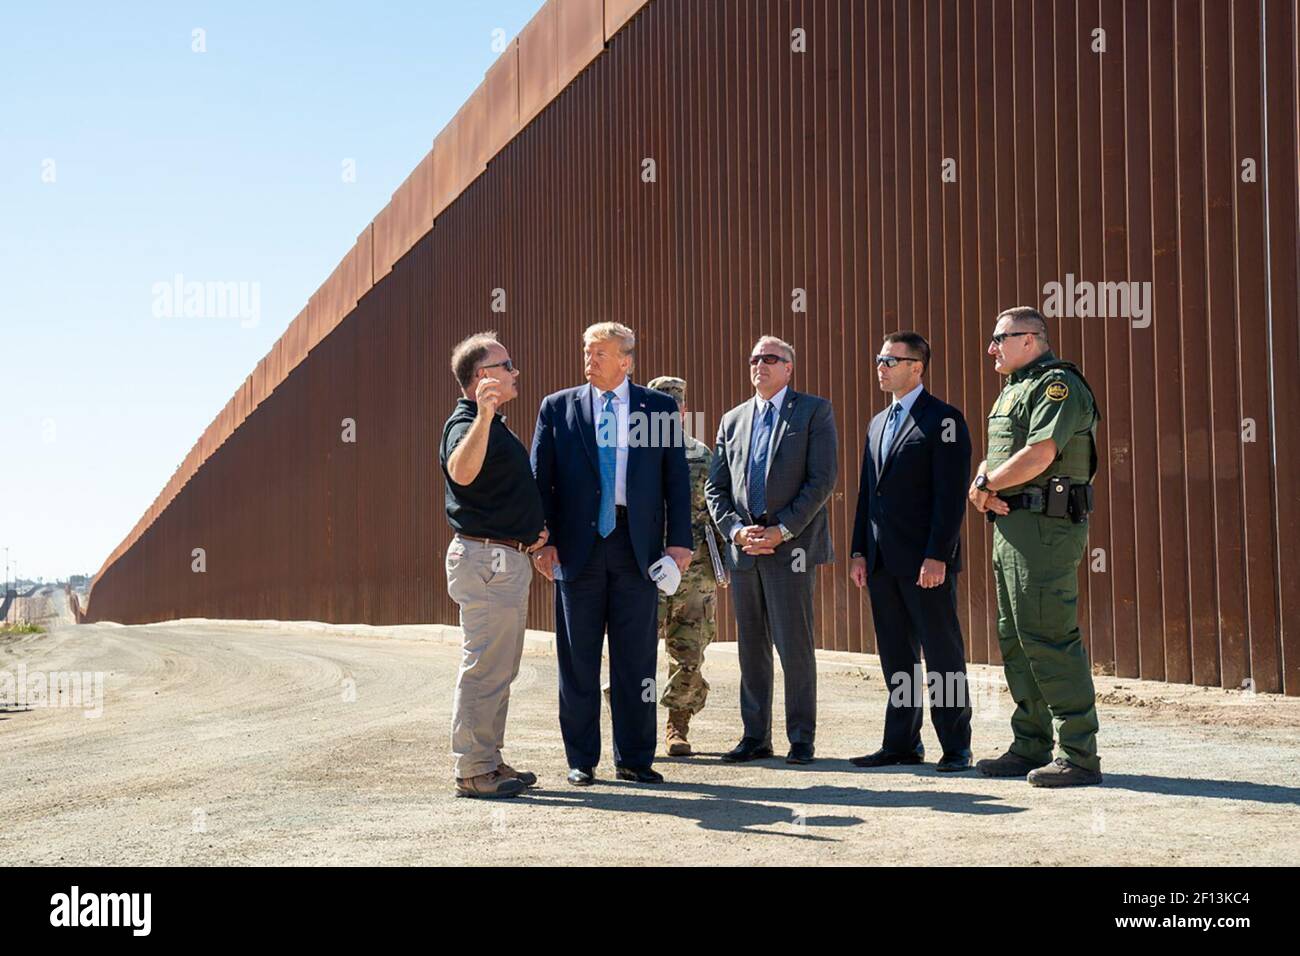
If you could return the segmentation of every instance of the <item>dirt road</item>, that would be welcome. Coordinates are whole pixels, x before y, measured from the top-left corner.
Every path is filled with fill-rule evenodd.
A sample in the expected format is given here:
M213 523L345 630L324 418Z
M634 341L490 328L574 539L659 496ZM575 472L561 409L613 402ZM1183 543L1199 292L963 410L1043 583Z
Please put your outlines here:
M17 598L9 615L11 622L29 622L49 628L58 626L75 624L75 620L68 596L62 586L41 587L29 596Z
M96 717L92 678L77 706L0 708L0 857L11 863L64 864L610 864L1282 864L1300 859L1300 700L1100 678L1104 787L1061 792L1035 790L1021 781L935 773L933 766L857 771L844 758L877 748L886 697L876 667L831 660L820 671L818 763L793 768L778 760L733 767L716 760L738 737L738 671L730 648L713 648L705 670L713 688L707 710L696 719L692 740L709 755L658 762L669 782L654 788L613 781L608 750L593 789L569 788L556 722L555 661L549 651L527 650L512 701L507 760L540 773L542 788L510 802L461 800L451 797L448 724L458 649L438 641L411 639L420 629L355 629L352 634L207 621L144 626L70 625L0 643L0 693L5 673L39 685L71 672L103 673L102 713ZM976 755L999 753L1008 739L1009 697L992 689L975 695ZM932 761L939 750L928 725L925 740Z

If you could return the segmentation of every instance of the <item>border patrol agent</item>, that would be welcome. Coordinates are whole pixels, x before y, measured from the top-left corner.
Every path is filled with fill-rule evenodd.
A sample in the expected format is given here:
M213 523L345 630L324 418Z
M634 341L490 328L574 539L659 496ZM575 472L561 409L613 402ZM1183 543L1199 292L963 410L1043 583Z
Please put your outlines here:
M660 594L659 635L669 656L668 681L660 702L668 711L665 743L668 756L686 756L693 753L687 738L690 718L705 707L709 686L701 672L705 649L716 637L716 597L717 583L706 538L711 524L704 488L708 476L712 449L683 430L692 492L692 524L694 539L694 559L683 574L678 590L671 596ZM686 381L676 377L660 376L648 382L647 387L667 394L675 399L681 412L686 413Z
M1096 741L1098 727L1091 667L1077 622L1078 567L1086 547L1088 514L1092 509L1092 482L1097 466L1096 429L1101 416L1090 388L1076 365L1057 358L1050 349L1045 320L1035 308L1021 306L1000 313L988 351L1006 382L988 418L987 461L981 464L967 496L994 523L993 565L998 597L998 634L1008 687L1017 707L1012 717L1013 743L1002 757L978 761L977 769L989 776L1023 776L1034 786L1058 787L1097 784L1102 781ZM1054 731L1060 742L1054 755Z

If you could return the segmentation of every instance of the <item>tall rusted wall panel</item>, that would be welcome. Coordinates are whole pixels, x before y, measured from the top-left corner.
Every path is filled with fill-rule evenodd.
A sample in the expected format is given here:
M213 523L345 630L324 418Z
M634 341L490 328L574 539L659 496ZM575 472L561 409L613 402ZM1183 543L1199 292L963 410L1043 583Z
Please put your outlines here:
M592 320L618 318L639 332L636 379L682 374L709 440L721 414L749 394L744 354L760 332L780 334L800 350L795 385L834 401L843 453L831 514L838 563L818 572L818 643L825 648L874 651L870 609L845 572L866 423L883 406L871 360L885 331L912 326L935 347L927 387L964 410L982 458L984 417L1000 384L984 351L994 314L1007 305L1042 302L1046 282L1150 282L1150 325L1123 318L1062 318L1053 324L1057 352L1082 364L1104 409L1098 499L1081 586L1081 623L1095 663L1120 675L1300 693L1300 495L1300 323L1297 316L1297 26L1294 2L921 2L690 0L553 0L521 34L402 190L204 438L130 545L108 562L95 584L88 619L137 622L193 615L375 622L456 622L441 570L448 538L436 444L456 394L446 363L451 345L472 330L497 328L524 372L508 422L527 443L542 395L581 380L580 330ZM958 580L961 615L972 661L998 661L988 524L971 518L965 529L967 568ZM539 581L529 615L532 627L553 626L553 599ZM720 633L735 637L724 595ZM207 571L190 570L201 546Z

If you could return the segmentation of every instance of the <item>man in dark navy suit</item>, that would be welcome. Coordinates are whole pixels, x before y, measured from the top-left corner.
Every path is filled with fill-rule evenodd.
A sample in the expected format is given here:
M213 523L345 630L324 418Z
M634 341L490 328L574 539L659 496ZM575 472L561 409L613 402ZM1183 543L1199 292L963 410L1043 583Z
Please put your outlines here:
M610 692L617 777L652 784L664 779L651 767L656 747L657 585L649 578L648 568L666 554L684 571L692 559L691 491L680 418L674 398L630 382L636 335L620 323L606 322L590 326L584 333L585 374L589 384L550 394L541 404L530 458L542 498L550 542L533 557L539 572L554 580L561 729L570 770L569 783L591 785L600 754L600 666L605 634L609 637Z
M961 569L960 534L971 463L971 439L961 411L926 392L921 381L930 359L930 346L918 332L902 331L889 334L876 361L879 387L893 397L888 408L872 419L865 448L851 547L851 580L869 591L879 654L890 695L881 750L850 761L861 768L923 763L921 732L924 698L930 701L932 722L944 753L936 769L948 772L970 770L971 711L968 701L963 642L957 613L955 576ZM928 672L920 668L923 651Z

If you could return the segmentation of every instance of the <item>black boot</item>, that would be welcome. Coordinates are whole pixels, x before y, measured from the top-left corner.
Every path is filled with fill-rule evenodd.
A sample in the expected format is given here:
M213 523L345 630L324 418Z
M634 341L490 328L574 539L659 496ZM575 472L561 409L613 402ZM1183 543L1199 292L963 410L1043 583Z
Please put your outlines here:
M981 773L987 776L1000 777L1023 777L1046 764L1029 760L1009 750L999 757L990 759L983 759L977 762L976 769Z

